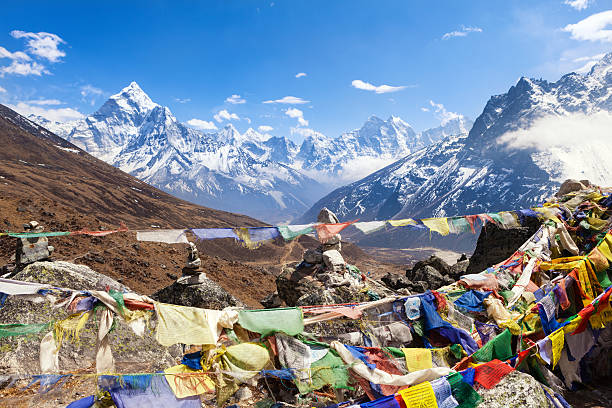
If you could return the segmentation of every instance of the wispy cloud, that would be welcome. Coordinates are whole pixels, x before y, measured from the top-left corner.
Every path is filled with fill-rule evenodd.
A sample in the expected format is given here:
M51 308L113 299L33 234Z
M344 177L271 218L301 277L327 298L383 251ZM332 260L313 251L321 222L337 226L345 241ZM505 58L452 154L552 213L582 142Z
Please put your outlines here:
M225 109L219 111L213 116L215 120L219 123L223 122L225 120L229 121L234 120L240 120L239 116L237 114L229 112Z
M258 127L258 130L261 132L269 132L275 129L271 126L266 125L262 125Z
M2 87L0 87L0 93L7 93L6 89Z
M183 104L187 103L191 101L191 98L174 98L174 101L178 103Z
M378 94L381 94L395 92L408 88L405 86L398 86L382 85L376 86L370 83L360 80L353 80L351 83L352 87L356 88L361 90L372 91Z
M233 104L242 104L246 103L246 100L239 95L235 94L234 94L227 98L226 98L225 102L227 102Z
M13 60L31 61L31 57L29 56L25 53L21 51L11 52L9 51L5 48L0 46L0 58L7 58Z
M40 100L35 100L25 101L24 103L32 105L46 106L47 105L60 105L63 103L62 102L56 99L38 99Z
M296 118L298 121L299 126L303 126L304 127L308 126L309 122L305 120L303 115L303 111L300 110L296 108L290 108L286 110L285 111L285 115L286 115L292 118Z
M9 65L0 67L0 77L4 77L7 74L26 76L32 75L39 76L50 73L43 64L32 60L32 55L52 63L60 61L59 59L67 54L57 47L66 42L58 36L54 34L42 32L35 33L13 30L10 35L18 39L25 38L27 46L26 51L18 51L12 52L3 47L0 47L0 59L9 59L13 61Z
M307 75L307 74L303 72L300 72L296 74L295 77L297 78L306 77Z
M0 78L7 74L11 74L15 75L26 76L32 75L37 76L42 76L42 74L49 74L50 72L43 65L36 62L22 62L17 60L13 60L11 64L7 66L0 67Z
M419 108L421 109L421 111L425 112L429 112L430 110L431 109L424 107Z
M326 137L323 134L312 129L303 127L292 127L290 131L292 136L293 135L298 135L304 137L308 137L312 136L319 137Z
M192 119L191 119L186 122L189 126L202 130L217 130L217 126L211 121L207 121L194 118Z
M569 24L562 29L562 30L570 33L572 39L584 41L589 41L612 42L612 29L605 29L612 24L612 10L606 11L594 14L574 24Z
M591 1L592 0L564 0L564 4L568 5L577 10L581 10L586 9Z
M22 38L27 40L27 49L30 54L46 59L50 62L54 63L59 61L61 57L65 57L66 53L58 48L60 44L65 44L65 42L62 38L55 34L43 32L36 33L17 30L13 30L10 34L15 38L19 39Z
M466 26L462 26L461 29L445 33L442 37L442 40L447 40L452 38L461 37L466 37L468 34L473 33L480 33L484 31L481 28L477 27Z
M436 118L440 120L442 126L446 124L450 121L462 117L462 115L458 113L448 111L444 106L444 105L440 103L436 103L432 100L428 101L435 113ZM428 108L423 108L426 109Z
M55 108L47 109L41 106L46 104L32 104L32 100L27 102L18 102L17 105L7 105L12 109L25 116L32 115L40 116L48 120L55 122L64 122L81 119L85 117L82 113L72 108Z
M303 98L292 96L286 96L280 99L263 101L264 104L305 104L310 102L310 101L302 99Z

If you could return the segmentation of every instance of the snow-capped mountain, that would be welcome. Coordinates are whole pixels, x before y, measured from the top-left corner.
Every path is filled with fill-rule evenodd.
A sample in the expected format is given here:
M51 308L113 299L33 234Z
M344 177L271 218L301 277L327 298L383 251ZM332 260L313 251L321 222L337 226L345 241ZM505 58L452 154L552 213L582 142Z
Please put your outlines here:
M405 121L393 116L385 121L374 116L370 117L360 129L345 133L336 138L329 138L319 133L313 133L299 146L287 138L260 133L251 128L242 134L230 124L218 132L208 133L193 129L179 122L168 108L156 103L133 81L129 86L109 98L96 112L79 121L64 123L51 122L41 117L29 117L34 121L48 128L97 157L151 184L177 196L203 205L246 214L272 222L288 221L303 213L319 198L339 185L354 180L461 128L471 127L471 121L462 117L441 127L417 133Z
M342 182L346 183L360 178L430 144L450 135L467 133L473 124L472 120L460 115L458 117L436 128L426 130L418 133L414 131L410 125L398 117L392 116L386 121L372 115L360 129L345 133L334 139L329 138L322 134L316 133L305 138L295 158L294 167L307 172L307 174L318 174L323 173L323 177L327 176L332 178L329 182L333 185Z
M58 129L58 133L74 144L107 162L153 185L181 198L211 207L247 214L272 222L286 221L309 207L323 188L318 182L287 166L262 155L254 154L246 148L247 143L264 144L269 143L268 156L278 155L277 151L282 151L282 143L268 142L272 140L251 130L242 135L230 124L217 133L204 133L190 128L177 121L168 108L154 103L134 81L119 93L110 97L99 110L84 119L71 124L72 130Z
M326 206L346 219L359 217L361 220L458 215L523 208L535 205L554 193L565 178L588 179L595 184L612 185L612 147L609 142L612 125L612 53L607 55L585 75L570 73L553 83L542 80L522 78L506 94L493 96L488 102L467 136L447 138L408 156L383 169L347 186L337 189L319 201L302 217L301 221L311 221L317 208Z

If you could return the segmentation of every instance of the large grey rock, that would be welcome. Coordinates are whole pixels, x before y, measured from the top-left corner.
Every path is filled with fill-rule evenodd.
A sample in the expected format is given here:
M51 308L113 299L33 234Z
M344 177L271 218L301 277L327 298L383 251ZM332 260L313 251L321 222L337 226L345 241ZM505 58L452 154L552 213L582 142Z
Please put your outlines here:
M529 375L518 371L514 371L503 377L497 385L491 389L479 388L478 392L482 398L482 402L477 406L480 408L497 408L501 407L508 408L521 408L525 407L534 408L546 408L550 407L549 402L538 381Z
M462 275L466 274L466 272L469 266L470 261L466 259L466 260L459 261L455 264L451 266L449 272L449 276L455 280L459 280Z
M449 275L451 267L444 260L439 257L435 255L431 255L430 257L424 260L419 261L413 266L412 271L416 271L424 267L424 266L428 266L432 267L437 270L440 274L445 275Z
M259 302L267 309L278 308L282 306L282 300L277 292L275 292L268 295L263 299Z
M223 309L229 306L238 306L242 307L246 306L215 282L205 277L200 277L197 284L182 284L177 281L153 294L152 298L161 302L179 305L210 309Z
M407 277L389 272L381 278L382 282L390 288L394 290L411 287L411 283Z
M590 186L590 182L587 180L579 181L572 179L566 179L561 185L558 192L555 194L557 197L561 197L569 193L576 191L584 190Z
M340 272L344 271L346 262L338 250L329 250L324 252L323 252L322 256L325 266L331 270L335 272Z
M48 259L52 251L53 247L49 246L47 237L37 237L33 238L21 238L17 239L16 258L16 263L19 265L24 265L39 261L42 261Z
M433 267L429 265L425 265L418 269L407 272L407 277L413 282L425 282L428 289L437 289L443 286L448 285L454 283L454 280L447 276L442 275L438 270Z
M152 326L146 330L144 337L138 337L121 319L115 319L115 329L109 334L111 347L118 372L134 372L134 363L140 371L164 369L176 363L176 358L180 355L178 346L167 348L157 344L152 335ZM48 284L59 287L81 290L101 290L112 289L122 291L130 291L127 287L107 276L98 273L83 265L78 265L67 262L37 262L30 265L15 275L13 279ZM39 356L40 341L49 330L36 334L0 339L0 373L7 374L15 373L24 374L40 373ZM79 370L95 372L95 359L98 316L92 316L82 330L78 341L64 340L59 353L60 369L68 371ZM17 323L44 323L66 318L69 314L64 308L54 308L47 299L35 302L15 296L8 298L5 305L0 311L0 324Z
M318 213L317 220L320 223L339 223L339 220L337 216L332 211L325 207Z
M316 249L308 249L304 252L303 259L304 261L311 264L319 264L323 263L323 258L322 253L320 250Z

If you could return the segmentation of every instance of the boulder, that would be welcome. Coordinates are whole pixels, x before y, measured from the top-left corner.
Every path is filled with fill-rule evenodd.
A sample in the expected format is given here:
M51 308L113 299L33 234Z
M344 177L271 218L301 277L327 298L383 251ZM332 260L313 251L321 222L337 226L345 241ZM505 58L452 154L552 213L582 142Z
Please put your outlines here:
M425 266L430 266L437 270L440 274L445 275L449 275L450 271L450 265L442 259L435 255L431 255L430 257L424 260L419 261L413 266L412 270L415 271Z
M181 354L178 345L167 348L160 345L154 339L151 328L146 329L144 337L138 337L122 320L115 318L115 327L109 335L112 352L116 362L116 371L121 372L148 371L163 369L175 364ZM14 276L16 280L49 284L54 286L79 290L103 290L112 289L120 291L130 291L127 287L107 276L97 273L86 266L57 261L59 262L38 262L31 264ZM39 354L40 340L51 330L45 330L37 334L15 337L0 338L0 347L3 351L0 357L0 373L40 374ZM98 315L90 317L80 334L78 341L64 340L59 352L59 366L61 371L72 371L83 370L94 373ZM53 307L48 299L41 298L37 302L14 296L7 299L5 305L0 311L0 320L3 324L14 323L30 324L61 320L70 315L63 307Z
M304 261L310 264L319 264L323 263L323 260L322 251L321 251L317 249L308 249L304 252L303 259Z
M561 185L558 192L556 193L556 197L561 197L569 193L586 189L590 186L590 182L587 180L579 181L572 179L566 179Z
M335 272L342 272L345 268L345 262L342 256L339 251L335 250L329 250L322 253L323 262L327 268Z
M398 290L404 288L408 288L412 286L410 280L405 276L400 275L389 272L381 278L382 282L390 288L394 290Z
M483 401L477 406L480 408L496 408L500 407L511 408L520 408L524 407L537 408L547 408L551 406L539 382L534 377L518 371L514 371L503 377L497 385L491 389L479 388L478 391Z
M455 281L447 276L443 276L438 270L433 267L429 265L425 265L417 269L413 269L411 276L407 276L412 281L425 282L428 289L436 289L443 286L450 284Z
M465 275L467 270L469 266L470 261L466 259L467 260L462 260L451 266L449 272L449 276L456 281L459 280L462 275Z
M194 307L220 310L232 306L244 307L247 306L233 296L218 284L206 277L198 276L197 283L193 284L183 284L177 281L153 294L151 297L156 300L165 303Z
M268 295L263 299L259 302L267 309L278 308L282 306L282 300L277 292L275 292Z
M336 215L332 211L325 207L318 213L317 220L319 223L323 223L330 224L339 223L339 220Z

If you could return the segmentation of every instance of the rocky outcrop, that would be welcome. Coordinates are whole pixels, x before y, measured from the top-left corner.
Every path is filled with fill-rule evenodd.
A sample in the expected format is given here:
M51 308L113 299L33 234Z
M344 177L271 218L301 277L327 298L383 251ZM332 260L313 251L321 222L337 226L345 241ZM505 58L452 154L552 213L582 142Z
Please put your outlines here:
M534 377L518 371L514 371L503 377L497 385L491 389L481 387L477 390L483 401L477 406L480 408L496 408L500 407L511 408L521 408L525 407L536 408L547 408L551 406L539 382Z
M477 244L469 263L466 273L478 273L483 271L487 268L508 258L535 233L542 223L536 217L527 217L521 227L509 229L503 229L492 223L488 223L482 229L478 239Z
M151 296L154 299L161 302L186 306L220 310L230 306L246 307L243 303L237 299L215 282L205 277L201 274L197 276L197 282L193 283L186 281L182 284L180 280L158 291Z
M152 327L146 328L144 337L139 337L121 320L117 318L113 331L109 334L111 347L116 363L117 371L130 372L162 369L174 364L180 355L178 346L167 348L157 344L152 335ZM97 273L86 266L73 264L68 262L37 262L30 265L15 275L13 279L48 284L58 287L86 290L107 290L130 291L127 287L107 276ZM39 354L40 342L49 329L38 334L0 339L0 347L3 351L0 356L0 372L6 374L40 374ZM3 324L16 323L26 324L33 323L45 323L66 318L70 314L62 307L52 307L52 298L39 298L35 301L16 297L9 297L0 312L0 320ZM91 369L95 364L97 328L98 317L94 314L80 332L78 341L64 340L59 353L59 366L61 370Z

